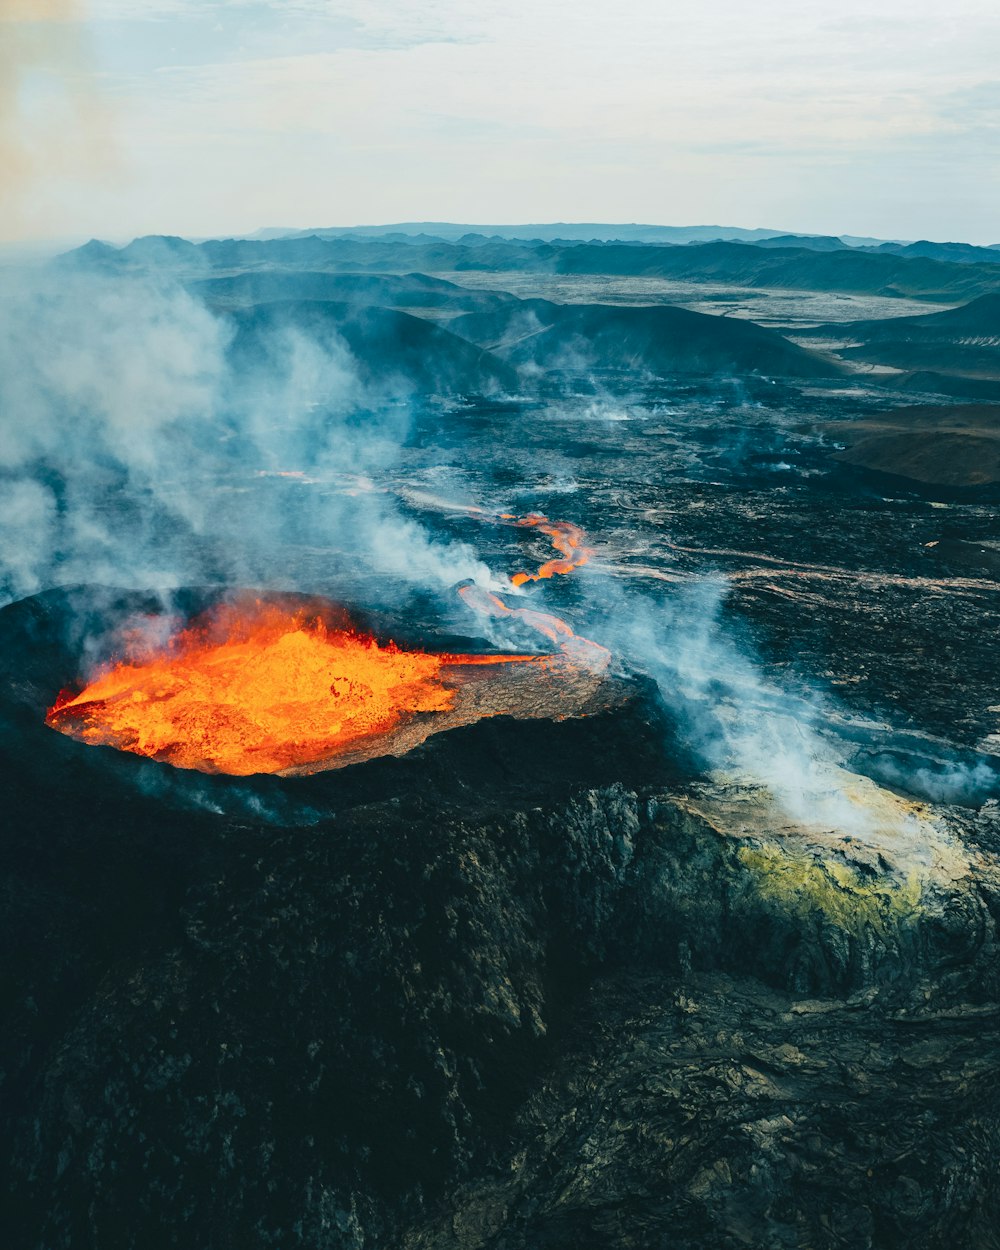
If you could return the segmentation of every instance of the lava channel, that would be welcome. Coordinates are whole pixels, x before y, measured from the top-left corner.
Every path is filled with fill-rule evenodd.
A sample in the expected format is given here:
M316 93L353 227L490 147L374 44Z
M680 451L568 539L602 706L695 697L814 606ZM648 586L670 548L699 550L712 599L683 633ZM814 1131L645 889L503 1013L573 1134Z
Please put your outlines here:
M586 536L583 530L571 522L553 521L541 514L532 513L520 518L503 513L500 519L512 521L519 527L536 528L550 538L555 549L560 552L563 558L550 560L542 564L534 573L520 572L513 575L511 581L513 585L520 586L529 582L549 579L556 575L565 575L588 563L594 551L585 545Z

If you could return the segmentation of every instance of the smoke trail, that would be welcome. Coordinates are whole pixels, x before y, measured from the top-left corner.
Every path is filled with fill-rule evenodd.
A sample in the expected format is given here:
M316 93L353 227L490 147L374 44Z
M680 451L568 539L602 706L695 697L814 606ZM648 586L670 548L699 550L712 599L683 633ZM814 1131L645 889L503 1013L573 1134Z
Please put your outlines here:
M333 327L321 337L286 326L264 337L251 359L234 354L234 327L177 286L147 278L97 276L64 270L8 282L0 302L0 523L5 540L0 551L0 599L16 598L53 584L88 580L144 588L208 582L309 589L290 562L288 551L306 549L322 564L338 557L408 580L447 586L466 577L489 582L489 571L467 544L434 542L416 522L404 520L392 495L374 489L347 496L339 484L346 474L379 476L395 462L410 425L411 407L397 395L382 393L360 381L357 363Z
M863 738L840 731L842 712L817 692L791 692L768 679L750 644L721 615L729 587L722 577L706 577L676 591L662 603L624 592L624 602L606 616L613 621L613 643L629 660L655 678L692 752L705 765L739 784L764 785L787 816L796 822L866 837L884 827L866 807L864 795L854 783L859 775L931 803L977 807L1000 794L1000 777L993 757L962 757L942 743L938 759L893 749L898 737L886 725L870 725ZM895 832L912 832L905 822Z
M1000 797L1000 772L985 760L965 761L957 759L945 759L919 762L884 751L861 763L873 777L886 784L896 786L936 804L950 804L971 807L979 807L989 800Z
M113 164L110 119L98 92L80 4L75 0L0 0L0 169L0 238L8 239L43 233L42 204L62 179L87 180L103 176Z
M816 729L824 711L818 697L812 705L791 697L766 678L747 647L727 628L720 615L728 587L723 579L706 578L684 588L662 604L631 594L613 615L614 645L636 665L654 677L692 752L708 767L738 784L766 787L781 810L794 822L864 837L877 832L875 817L850 793L843 768L846 752Z

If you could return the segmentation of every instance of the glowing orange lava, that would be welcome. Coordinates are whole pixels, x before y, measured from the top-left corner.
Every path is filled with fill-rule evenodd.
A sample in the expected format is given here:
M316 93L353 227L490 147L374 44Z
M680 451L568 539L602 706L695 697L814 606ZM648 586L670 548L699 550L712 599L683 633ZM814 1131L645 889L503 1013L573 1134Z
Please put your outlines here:
M564 559L554 559L542 564L534 574L522 572L514 574L510 580L516 587L531 581L545 580L557 575L568 574L587 563L593 554L593 550L585 546L586 535L581 528L570 522L554 522L540 514L532 513L519 519L503 513L501 519L514 520L518 526L538 529L552 540L554 548L563 554Z
M46 717L48 724L88 743L113 746L187 768L240 775L275 772L336 755L368 736L385 732L415 714L449 710L455 693L446 680L453 666L523 660L518 656L462 656L403 650L391 643L381 646L374 638L328 628L321 619L307 619L276 606L259 603L219 609L209 619L180 633L161 654L123 660L98 676L79 694L64 691Z
M224 604L156 650L129 645L124 658L97 675L81 692L63 691L45 718L48 725L90 744L111 746L188 768L239 775L282 772L349 754L374 736L390 733L420 714L452 712L457 691L470 679L469 666L511 663L541 665L552 674L560 665L597 678L611 662L608 650L578 635L560 618L525 607L511 607L498 595L472 584L459 591L468 606L490 619L508 618L557 646L556 655L454 655L404 649L329 623L323 618L257 600ZM572 572L592 556L580 527L533 513L521 518L502 513L499 519L546 533L563 558L544 562L534 574L518 573L511 579L516 586Z

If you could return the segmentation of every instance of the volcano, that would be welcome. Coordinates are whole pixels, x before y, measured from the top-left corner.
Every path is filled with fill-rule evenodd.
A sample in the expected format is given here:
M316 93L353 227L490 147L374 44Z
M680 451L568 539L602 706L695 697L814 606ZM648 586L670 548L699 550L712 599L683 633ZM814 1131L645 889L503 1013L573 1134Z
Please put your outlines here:
M975 498L930 496L889 473L876 481L832 448L862 419L886 421L887 391L772 328L886 313L883 303L707 289L694 310L670 309L665 274L712 267L815 266L800 250L656 249L402 243L312 240L136 246L122 266L167 265L196 279L188 291L101 303L99 285L67 271L68 298L14 315L4 394L25 438L2 476L8 600L0 609L0 1008L4 1243L27 1250L318 1250L735 1250L742 1246L875 1250L994 1247L1000 1214L995 1158L1000 1145L1000 750L996 515ZM433 262L545 299L468 290L434 277L318 272L388 249L400 268ZM588 274L600 253L628 275ZM916 259L860 256L900 272Z
M281 1245L283 1228L298 1220L297 1245L321 1244L331 1204L360 1232L329 1241L457 1247L455 1227L480 1229L467 1245L494 1246L483 1212L500 1201L516 1247L599 1244L620 1201L624 1244L650 1245L642 1230L676 1224L688 1245L726 1243L729 1193L766 1230L791 1197L797 1217L823 1228L831 1190L803 1178L801 1159L834 1178L838 1227L853 1227L853 1194L906 1234L917 1220L899 1186L878 1181L885 1123L902 1138L933 1116L918 1175L948 1179L928 1218L938 1232L959 1214L973 1245L995 1209L964 1215L958 1142L1000 1131L995 1085L995 869L962 848L992 846L988 820L935 833L926 814L867 785L856 796L889 831L874 842L790 822L761 789L692 777L670 717L652 683L616 670L594 673L557 645L545 657L480 655L422 621L390 648L384 619L301 597L174 592L167 615L161 597L80 587L26 599L0 611L10 997L18 1003L0 1040L9 1146L12 1245L112 1243L124 1223L134 1246L157 1245L161 1227L196 1246L219 1210L225 1213L224 1245ZM397 725L365 731L331 766L243 776L197 769L53 731L44 715L84 656L132 642L131 668L105 658L93 683L126 681L118 702L136 706L201 686L186 666L264 639L251 671L289 631L309 644L387 660ZM486 705L493 710L399 752L401 724L446 724L454 708Z

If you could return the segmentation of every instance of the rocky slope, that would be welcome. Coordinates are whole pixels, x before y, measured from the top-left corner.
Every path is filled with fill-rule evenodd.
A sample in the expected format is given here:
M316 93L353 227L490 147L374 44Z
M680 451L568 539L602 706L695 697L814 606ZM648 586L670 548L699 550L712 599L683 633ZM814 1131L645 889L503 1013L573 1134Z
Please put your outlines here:
M68 655L53 596L4 610L8 826L4 871L8 947L3 1044L6 1223L12 1244L37 1247L522 1247L606 1244L629 1246L897 1246L992 1245L998 1216L994 1158L999 1133L996 927L1000 894L998 809L931 809L832 768L827 777L870 822L865 838L788 817L766 791L719 776L692 776L663 707L642 682L609 714L534 727L499 718L432 738L408 758L303 779L205 779L60 737L29 716Z

